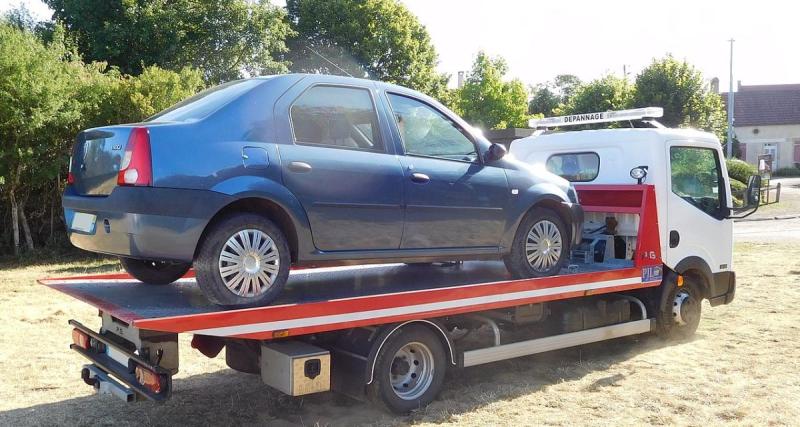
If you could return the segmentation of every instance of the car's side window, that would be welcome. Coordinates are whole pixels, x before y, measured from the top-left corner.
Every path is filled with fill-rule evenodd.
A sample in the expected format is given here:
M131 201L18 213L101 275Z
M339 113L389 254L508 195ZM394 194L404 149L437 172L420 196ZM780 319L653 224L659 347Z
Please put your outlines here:
M720 191L720 164L715 151L707 148L689 147L670 147L671 191L694 206L710 215L715 216L720 212L723 196Z
M600 159L597 153L591 152L581 152L579 153L565 153L555 154L549 157L546 163L546 169L550 172L560 176L565 179L572 182L591 182L599 175Z
M402 140L406 154L469 162L476 162L478 158L477 151L471 139L466 136L466 131L459 126L445 115L427 104L409 97L389 93L388 96Z
M374 151L386 151L380 136L375 106L369 90L355 87L331 86L313 86L299 96L290 109L290 115L295 143Z

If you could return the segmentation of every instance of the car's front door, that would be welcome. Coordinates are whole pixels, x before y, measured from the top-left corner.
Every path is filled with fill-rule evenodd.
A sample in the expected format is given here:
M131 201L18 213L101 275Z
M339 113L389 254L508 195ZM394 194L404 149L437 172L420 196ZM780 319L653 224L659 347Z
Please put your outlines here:
M350 86L316 85L307 89L294 100L288 112L292 130L291 143L280 146L283 179L286 186L299 200L308 214L315 246L322 251L396 249L400 246L403 227L402 191L403 173L399 161L393 153L387 152L388 145L379 127L372 89Z
M499 245L505 223L505 210L508 199L508 186L505 171L500 168L483 164L479 156L479 151L467 132L442 112L420 100L403 95L389 93L387 96L405 154L400 157L405 177L404 183L406 211L404 232L401 247L406 249L437 248L494 247Z

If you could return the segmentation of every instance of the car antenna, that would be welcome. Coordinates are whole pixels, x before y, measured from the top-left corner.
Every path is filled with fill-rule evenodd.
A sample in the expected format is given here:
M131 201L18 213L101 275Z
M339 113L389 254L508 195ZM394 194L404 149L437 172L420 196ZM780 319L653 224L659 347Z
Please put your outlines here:
M314 49L310 47L310 45L305 46L312 52L326 61L345 74L350 77L354 77L354 76L326 57Z

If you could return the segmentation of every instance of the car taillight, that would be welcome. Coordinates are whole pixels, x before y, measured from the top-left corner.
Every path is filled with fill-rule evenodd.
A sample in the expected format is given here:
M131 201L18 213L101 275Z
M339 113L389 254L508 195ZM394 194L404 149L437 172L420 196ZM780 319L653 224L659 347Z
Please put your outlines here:
M90 349L90 337L85 333L76 328L72 332L72 339L74 344L86 350Z
M161 376L138 364L135 369L135 375L137 380L140 384L156 394L161 392L162 385L161 384Z
M73 159L71 156L69 160L69 165L67 179L67 184L70 185L74 184L75 180L72 170Z
M152 185L152 168L150 142L148 129L143 127L136 127L131 132L125 150L118 175L117 184L121 186L148 186Z

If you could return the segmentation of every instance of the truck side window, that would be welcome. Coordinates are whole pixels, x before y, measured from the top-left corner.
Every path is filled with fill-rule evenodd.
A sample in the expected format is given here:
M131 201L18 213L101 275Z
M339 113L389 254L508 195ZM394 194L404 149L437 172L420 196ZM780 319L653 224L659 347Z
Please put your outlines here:
M721 206L720 184L721 182L719 160L714 150L705 148L689 147L671 147L670 152L671 178L671 191L694 206L710 215L715 216L720 212Z
M583 152L581 153L569 153L555 154L549 157L546 163L546 169L550 172L560 176L565 179L572 182L587 182L592 181L599 175L600 158L595 152Z
M380 136L375 107L369 91L362 88L330 86L315 86L301 94L291 107L290 116L296 143L366 150L383 152L384 148Z
M478 158L475 146L464 130L446 116L432 107L420 101L404 96L393 94L388 95L400 133L406 154L468 162L476 162Z

